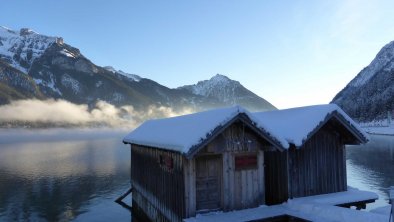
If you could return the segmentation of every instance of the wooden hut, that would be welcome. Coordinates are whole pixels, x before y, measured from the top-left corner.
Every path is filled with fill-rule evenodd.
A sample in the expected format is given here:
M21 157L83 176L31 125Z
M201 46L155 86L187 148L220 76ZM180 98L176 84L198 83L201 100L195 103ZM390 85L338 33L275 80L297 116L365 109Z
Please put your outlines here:
M256 207L260 205L281 203L289 198L346 190L346 172L344 150L344 144L356 144L366 142L367 138L354 122L335 105L322 105L324 106L307 107L284 111L276 111L260 113L251 113L240 107L213 110L177 117L147 121L124 138L124 143L131 144L131 181L133 189L133 212L154 221L178 221L209 211L219 210L228 211ZM296 127L300 117L306 115L297 115L298 113L313 112L313 121L304 121L301 127ZM289 122L283 121L287 115L293 115L294 119L288 118Z
M289 147L283 152L265 152L265 161L266 167L265 172L266 204L270 205L282 203L292 198L347 191L346 159L346 154L345 145L355 145L368 142L368 136L339 108L335 105L320 105L318 106L313 106L266 112L254 113L254 115L277 133L280 133L289 143Z

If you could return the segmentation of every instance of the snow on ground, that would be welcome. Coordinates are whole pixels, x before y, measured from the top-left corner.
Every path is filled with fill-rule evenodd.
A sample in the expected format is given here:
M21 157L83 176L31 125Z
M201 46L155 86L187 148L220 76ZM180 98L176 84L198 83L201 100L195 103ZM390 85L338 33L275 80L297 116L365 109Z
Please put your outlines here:
M378 214L387 215L389 215L391 212L391 205L386 205L388 206L379 207L371 210L370 212Z
M376 193L368 191L360 191L359 189L351 187L348 187L348 190L344 192L339 192L327 194L318 195L299 198L295 198L289 202L298 203L304 203L306 202L311 203L324 204L333 205L337 205L348 202L356 202L366 200L375 199L375 200L379 198L379 197Z
M314 216L318 218L312 221L330 221L351 222L388 222L388 215L384 215L372 213L366 211L362 211L340 207L324 204L319 204L303 203L301 204L289 204L287 205L290 211L294 211L299 213L299 215ZM303 216L300 217L303 218Z
M391 125L387 126L377 126L367 127L363 127L364 131L365 131L370 134L381 135L394 135L394 125Z
M245 221L256 220L262 218L266 218L279 216L287 213L287 208L283 205L277 205L268 207L264 205L259 207L235 211L227 212L214 212L203 214L199 214L195 217L186 219L183 221L188 222L219 222L226 221L230 222L235 221Z
M290 200L286 203L278 205L268 206L261 206L256 208L227 212L216 212L205 214L200 214L193 218L186 219L185 222L220 222L224 221L229 222L237 222L255 220L283 215L287 215L313 221L323 221L321 222L336 221L351 222L355 221L362 222L388 222L388 214L379 214L334 206L334 205L344 203L362 200L377 198L376 194L371 192L363 191L357 189L351 188L348 191L336 193L297 198Z

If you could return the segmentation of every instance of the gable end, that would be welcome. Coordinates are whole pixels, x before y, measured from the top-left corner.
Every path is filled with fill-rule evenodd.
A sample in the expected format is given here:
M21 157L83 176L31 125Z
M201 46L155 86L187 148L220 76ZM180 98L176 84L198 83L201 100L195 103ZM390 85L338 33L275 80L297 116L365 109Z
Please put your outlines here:
M285 150L275 138L271 137L270 133L262 129L255 126L255 125L246 114L242 113L241 113L237 115L232 119L225 124L226 125L219 126L213 130L207 138L200 143L190 148L189 152L185 154L186 158L191 159L204 147L213 141L217 136L223 132L230 126L237 121L239 121L246 125L248 127L255 133L262 138L271 144L277 149L281 151Z

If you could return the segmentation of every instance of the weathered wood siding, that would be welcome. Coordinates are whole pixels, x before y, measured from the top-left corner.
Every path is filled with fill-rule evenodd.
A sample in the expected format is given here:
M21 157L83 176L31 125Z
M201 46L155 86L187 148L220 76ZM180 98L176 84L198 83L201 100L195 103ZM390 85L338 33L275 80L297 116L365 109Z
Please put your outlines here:
M199 211L209 209L213 210L216 209L221 209L222 185L222 180L223 176L222 171L222 159L221 155L207 155L205 156L197 157L195 163L196 161L196 210Z
M323 127L314 135L300 148L296 148L293 146L288 150L283 152L275 151L265 152L266 200L266 205L280 204L290 198L300 197L344 191L347 189L345 146L341 137L334 129L328 125Z
M322 194L336 192L344 191L347 189L346 170L345 147L341 141L340 136L331 130L322 129L314 135L300 148L291 147L289 151L289 168L291 189L290 190L290 197L299 197Z
M249 129L239 122L232 125L197 154L196 159L189 160L185 162L185 169L184 171L186 188L185 192L187 217L195 216L198 207L196 205L196 192L201 192L196 190L196 175L200 174L196 165L197 158L212 158L209 156L219 156L222 162L221 199L221 204L220 208L225 211L255 207L265 203L264 172L264 154L263 150L267 146L267 142L262 139ZM256 156L257 160L255 167L243 169L236 169L235 158L244 155Z
M220 144L224 147L223 156L223 204L222 206L224 211L256 207L265 203L264 172L264 154L263 150L267 143L268 142L264 141L252 131L246 127L242 123L238 123L231 126L223 132L221 137L219 137L210 145L213 146ZM257 162L255 166L251 168L241 169L236 169L236 165L235 161L236 157L249 156L247 155L256 156Z
M135 145L131 145L131 180L133 188L133 202L137 204L152 221L180 221L184 218L186 213L185 206L184 178L183 169L184 157L179 153L161 150L147 147L143 147Z
M184 161L184 165L185 193L185 202L186 214L186 218L195 216L196 214L196 178L195 159L187 160L185 157Z

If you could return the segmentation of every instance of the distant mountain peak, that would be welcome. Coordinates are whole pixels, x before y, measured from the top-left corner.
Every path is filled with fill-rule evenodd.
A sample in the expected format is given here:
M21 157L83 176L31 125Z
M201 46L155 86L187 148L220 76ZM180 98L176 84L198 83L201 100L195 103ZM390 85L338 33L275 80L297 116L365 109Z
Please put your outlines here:
M209 80L220 81L231 81L231 79L226 76L222 74L218 74L220 73L217 74L210 78L212 79Z
M271 110L276 108L268 102L247 89L238 82L239 81L232 80L226 76L221 74L217 74L208 80L199 81L197 84L183 86L178 88L187 90L194 94L214 98L223 101L228 104L235 105L241 105L247 107L252 110L256 111L267 110ZM264 107L264 109L261 108Z
M28 28L23 28L18 32L12 30L1 25L0 30L0 59L7 62L13 67L23 72L23 73L27 73L34 60L40 57L48 47L50 47L59 38L41 35Z
M218 93L213 93L213 91L223 90L225 88L231 85L238 84L240 85L239 82L232 80L226 76L221 74L216 74L208 80L203 80L198 82L197 84L184 86L179 88L185 88L192 92L194 94L198 95L209 96L212 94L216 94Z

